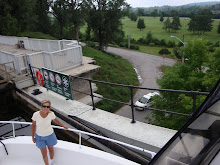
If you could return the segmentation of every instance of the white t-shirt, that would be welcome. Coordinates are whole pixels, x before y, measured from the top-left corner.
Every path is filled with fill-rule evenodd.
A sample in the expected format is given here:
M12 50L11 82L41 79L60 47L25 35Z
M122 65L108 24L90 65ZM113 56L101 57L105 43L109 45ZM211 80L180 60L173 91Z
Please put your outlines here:
M36 121L36 134L39 136L47 136L53 133L54 132L52 127L51 125L52 119L53 121L56 117L54 113L55 112L50 112L47 116L46 118L42 118L40 114L40 111L38 111L34 113L32 117L32 120Z

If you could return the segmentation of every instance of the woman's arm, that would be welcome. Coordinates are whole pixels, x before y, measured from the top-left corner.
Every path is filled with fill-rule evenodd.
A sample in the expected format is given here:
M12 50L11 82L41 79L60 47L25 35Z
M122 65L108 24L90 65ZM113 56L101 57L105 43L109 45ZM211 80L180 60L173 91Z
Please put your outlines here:
M32 120L32 139L35 144L36 140L34 136L35 132L36 125L36 121Z
M56 117L53 121L57 124L66 129L68 129L68 127L64 125L63 125Z

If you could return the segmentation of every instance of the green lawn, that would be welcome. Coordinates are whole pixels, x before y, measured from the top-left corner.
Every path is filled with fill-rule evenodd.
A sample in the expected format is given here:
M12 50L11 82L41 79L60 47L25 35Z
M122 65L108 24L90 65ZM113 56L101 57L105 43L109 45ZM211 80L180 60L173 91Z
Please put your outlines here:
M204 33L206 34L204 35L195 35L187 30L188 28L188 24L190 20L189 18L180 18L182 29L176 32L166 32L166 31L162 29L163 25L159 20L161 18L157 17L140 17L143 18L145 22L146 28L140 31L137 27L137 20L136 22L132 21L127 17L126 17L122 19L123 27L126 37L129 33L130 34L130 38L138 39L142 37L146 37L149 30L150 31L151 31L154 38L161 39L159 40L164 39L168 42L169 41L174 41L177 45L179 42L176 38L172 38L170 37L171 35L175 36L179 38L183 41L183 34L184 36L184 42L188 42L194 39L199 38L214 43L218 41L220 41L220 34L217 34L217 27L220 21L220 20L215 19L213 23L213 28L211 32ZM140 50L139 51L146 53L157 55L159 55L158 51L162 48L160 47L140 46ZM79 30L84 34L85 34L86 29L87 25L85 25ZM171 55L166 56L171 58L175 58L171 53ZM172 54L172 48L169 48L169 50ZM165 20L168 18L166 17L163 19ZM169 19L172 20L172 18Z
M39 32L23 32L21 33L17 36L25 37L34 38L41 39L56 40L57 40L57 39L48 34L46 34Z
M174 41L178 44L178 40L170 37L172 35L177 37L183 40L183 34L184 36L185 42L187 42L193 39L200 38L208 41L215 42L219 41L220 35L220 34L217 34L217 27L220 21L219 19L214 19L213 26L213 28L211 32L206 32L205 35L195 35L187 30L188 28L188 24L190 20L189 18L181 17L180 16L181 25L182 25L181 29L176 32L166 32L166 31L162 29L163 25L164 24L159 21L160 17L141 17L139 18L143 18L146 26L146 28L140 31L137 27L137 20L136 22L132 21L127 17L126 17L122 19L123 27L126 37L129 33L131 38L138 39L142 37L146 37L148 31L151 31L154 37L158 39L164 39L167 41L172 40L170 41ZM79 30L84 34L85 34L86 29L87 25L85 25ZM164 16L164 20L168 19ZM169 19L172 21L172 18Z
M132 85L138 86L139 82L136 73L133 68L131 64L126 60L123 58L117 55L111 54L106 54L99 51L95 49L88 47L83 47L83 55L86 56L91 57L95 59L97 65L101 66L101 68L93 77L93 79L102 81L115 83L119 84ZM96 93L100 94L106 98L107 98L118 101L124 102L128 102L130 99L130 92L129 88L123 87L119 87L98 83L96 83L98 90ZM103 100L98 103L95 105L99 108L106 111L113 112L115 111L123 105L121 104L112 102L104 100ZM135 94L135 89L134 92Z
M146 28L140 31L137 27L137 20L136 22L132 21L127 17L126 16L123 20L122 18L123 27L126 35L126 37L129 33L131 38L138 39L142 37L146 37L148 31L151 31L154 37L158 39L164 39L167 41L171 40L172 41L176 41L174 42L178 43L178 40L170 37L172 35L177 37L183 40L183 34L186 42L196 38L200 38L208 41L215 42L219 41L220 34L217 34L217 27L219 23L220 20L214 19L213 26L213 28L211 32L208 32L204 35L195 35L187 30L188 28L188 24L190 20L189 18L183 18L181 17L180 19L182 27L181 30L180 30L176 32L166 32L166 31L162 29L163 25L164 24L159 21L160 18L158 17L141 17L139 18L143 18L145 22ZM166 17L163 19L165 20L168 18ZM172 18L169 19L172 21Z

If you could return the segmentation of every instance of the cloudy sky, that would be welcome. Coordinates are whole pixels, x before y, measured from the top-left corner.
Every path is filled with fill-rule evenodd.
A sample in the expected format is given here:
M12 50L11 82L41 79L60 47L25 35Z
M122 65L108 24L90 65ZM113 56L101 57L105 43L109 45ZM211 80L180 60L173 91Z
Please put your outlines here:
M147 7L162 6L167 5L172 6L176 6L183 5L191 3L200 2L217 1L219 1L220 3L220 0L126 0L128 4L129 4L133 7Z

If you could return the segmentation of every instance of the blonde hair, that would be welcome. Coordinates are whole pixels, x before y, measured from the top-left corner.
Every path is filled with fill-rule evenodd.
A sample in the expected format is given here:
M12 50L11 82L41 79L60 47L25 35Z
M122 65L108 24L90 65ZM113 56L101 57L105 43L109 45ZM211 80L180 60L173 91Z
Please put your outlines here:
M42 100L41 103L41 107L44 105L42 104L49 103L50 107L51 105L51 101L49 100Z

